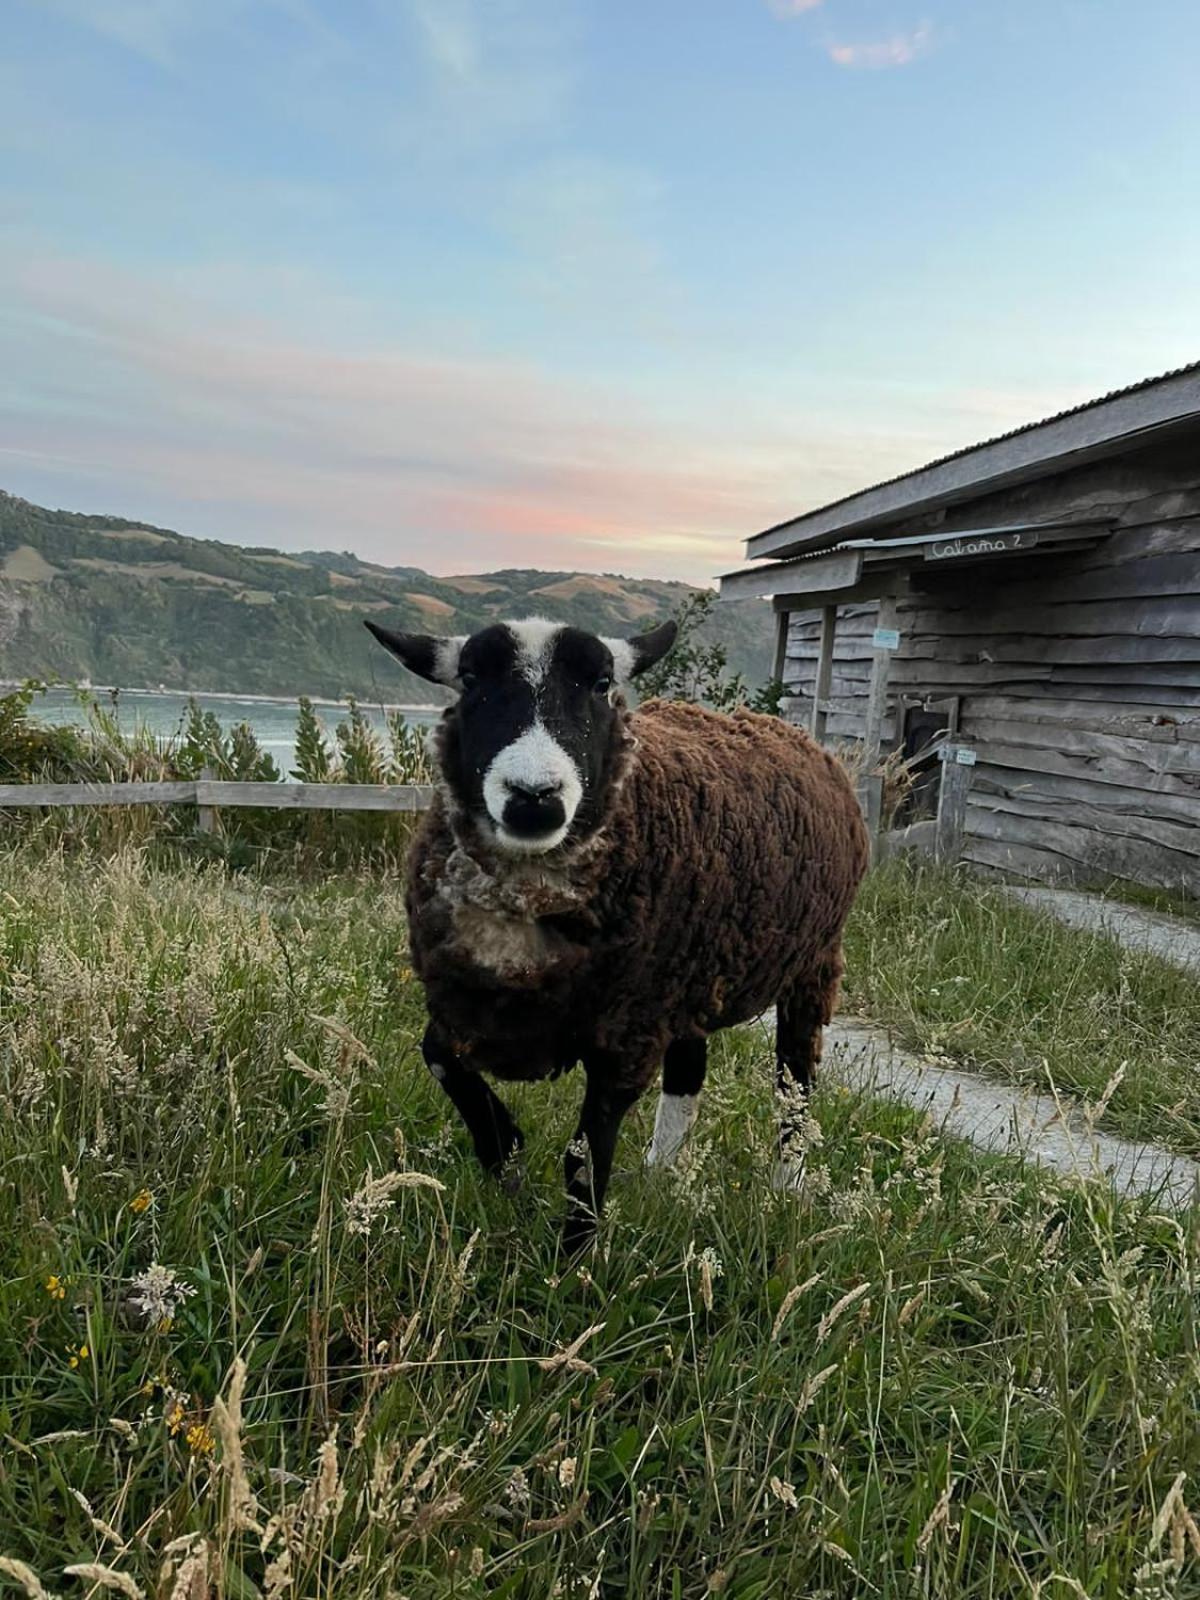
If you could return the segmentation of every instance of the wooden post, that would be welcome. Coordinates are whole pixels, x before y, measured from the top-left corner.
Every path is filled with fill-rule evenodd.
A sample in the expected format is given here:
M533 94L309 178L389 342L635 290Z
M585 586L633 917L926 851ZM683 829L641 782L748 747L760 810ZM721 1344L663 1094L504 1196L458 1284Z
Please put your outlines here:
M968 796L973 778L976 753L972 747L962 744L947 744L942 751L943 764L935 836L935 857L941 863L952 864L959 859L965 827Z
M828 712L828 701L831 688L835 638L838 607L835 603L824 607L822 613L819 653L814 689L814 697L810 725L810 733L819 742L824 742Z
M776 618L776 637L772 673L772 679L776 682L783 682L786 667L786 659L790 620L790 612L780 611Z
M877 646L874 652L865 721L863 756L864 771L871 774L878 763L884 722L886 718L889 680L894 648ZM888 596L880 600L876 623L876 634L887 633L896 630L897 604L894 597Z
M862 774L858 787L859 801L868 829L872 860L876 860L883 826L883 777L877 770L887 707L887 698L891 664L894 648L889 640L887 645L877 644L874 651L864 729ZM897 606L894 596L885 596L880 600L876 623L876 633L895 630Z
M205 834L216 834L220 831L218 811L216 807L202 804L198 806L197 827L199 832ZM211 781L216 779L217 774L211 766L205 765L200 776L203 781Z

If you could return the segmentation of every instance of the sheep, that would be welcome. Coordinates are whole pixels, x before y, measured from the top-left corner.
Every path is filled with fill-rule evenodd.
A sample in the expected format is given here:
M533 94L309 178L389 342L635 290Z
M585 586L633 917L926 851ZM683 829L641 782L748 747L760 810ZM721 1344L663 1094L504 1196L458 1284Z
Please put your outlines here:
M468 638L397 634L368 621L370 632L412 672L458 691L435 736L441 783L410 850L406 894L413 967L425 986L429 1021L421 1047L426 1065L460 1113L484 1168L509 1178L524 1136L487 1080L535 1080L554 1077L583 1061L586 1085L578 1127L566 1154L564 1246L572 1254L589 1240L602 1207L622 1118L660 1072L661 1086L648 1162L672 1162L696 1118L710 1034L777 1008L776 1081L781 1101L781 1171L795 1170L795 1114L811 1082L842 975L841 932L868 859L866 831L848 778L835 757L780 719L744 712L720 714L689 704L653 700L630 712L622 689L669 651L677 632L672 622L630 639L602 638L577 628L536 618L489 626Z

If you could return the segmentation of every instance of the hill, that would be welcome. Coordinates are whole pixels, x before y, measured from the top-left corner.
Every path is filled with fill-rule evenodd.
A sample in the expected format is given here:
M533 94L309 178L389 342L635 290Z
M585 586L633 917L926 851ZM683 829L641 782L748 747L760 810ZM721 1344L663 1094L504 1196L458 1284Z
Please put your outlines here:
M512 569L438 578L415 566L385 567L344 552L287 553L193 538L162 528L118 518L48 510L0 491L0 681L35 677L109 685L266 694L428 700L436 693L389 662L360 625L366 615L399 629L466 634L499 618L535 614L609 634L638 631L670 615L692 590L683 583L578 573ZM731 665L756 685L770 674L770 627L762 605L719 606L705 633L726 645Z

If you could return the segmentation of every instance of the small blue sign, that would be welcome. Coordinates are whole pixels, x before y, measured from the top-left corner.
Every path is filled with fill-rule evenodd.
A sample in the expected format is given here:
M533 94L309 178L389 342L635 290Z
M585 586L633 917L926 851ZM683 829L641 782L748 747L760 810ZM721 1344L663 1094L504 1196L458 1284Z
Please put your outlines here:
M878 650L896 650L900 647L901 635L898 629L876 628L873 634L873 647Z

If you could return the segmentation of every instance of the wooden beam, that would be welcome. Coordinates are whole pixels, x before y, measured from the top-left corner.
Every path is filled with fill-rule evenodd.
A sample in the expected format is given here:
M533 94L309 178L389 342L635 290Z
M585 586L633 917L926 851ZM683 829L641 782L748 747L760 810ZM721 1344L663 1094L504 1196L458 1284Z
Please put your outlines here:
M281 783L271 782L226 782L201 780L196 785L196 799L202 805L241 807L260 807L278 810L300 809L409 812L427 809L432 800L433 788L426 786Z
M877 647L873 649L871 674L865 720L864 747L864 770L869 773L874 769L879 757L883 724L886 717L888 690L894 649ZM898 610L895 598L886 597L880 601L875 626L876 630L888 631L896 629Z
M772 664L771 681L782 682L786 666L786 657L789 628L789 615L785 612L776 613L775 640Z
M192 781L173 782L89 783L80 784L0 784L0 807L124 806L150 804L194 803L196 796L196 783Z
M836 552L823 557L786 563L774 563L723 575L720 579L720 600L769 599L781 593L800 596L851 587L857 580L862 570L863 552L855 551Z
M811 735L819 742L823 742L827 725L828 701L831 689L838 607L834 604L825 606L822 613L819 653L810 726Z
M221 806L281 810L319 810L416 812L429 808L435 791L429 786L393 785L319 784L220 781L203 779L196 781L87 784L0 784L0 809L193 804L205 809Z

